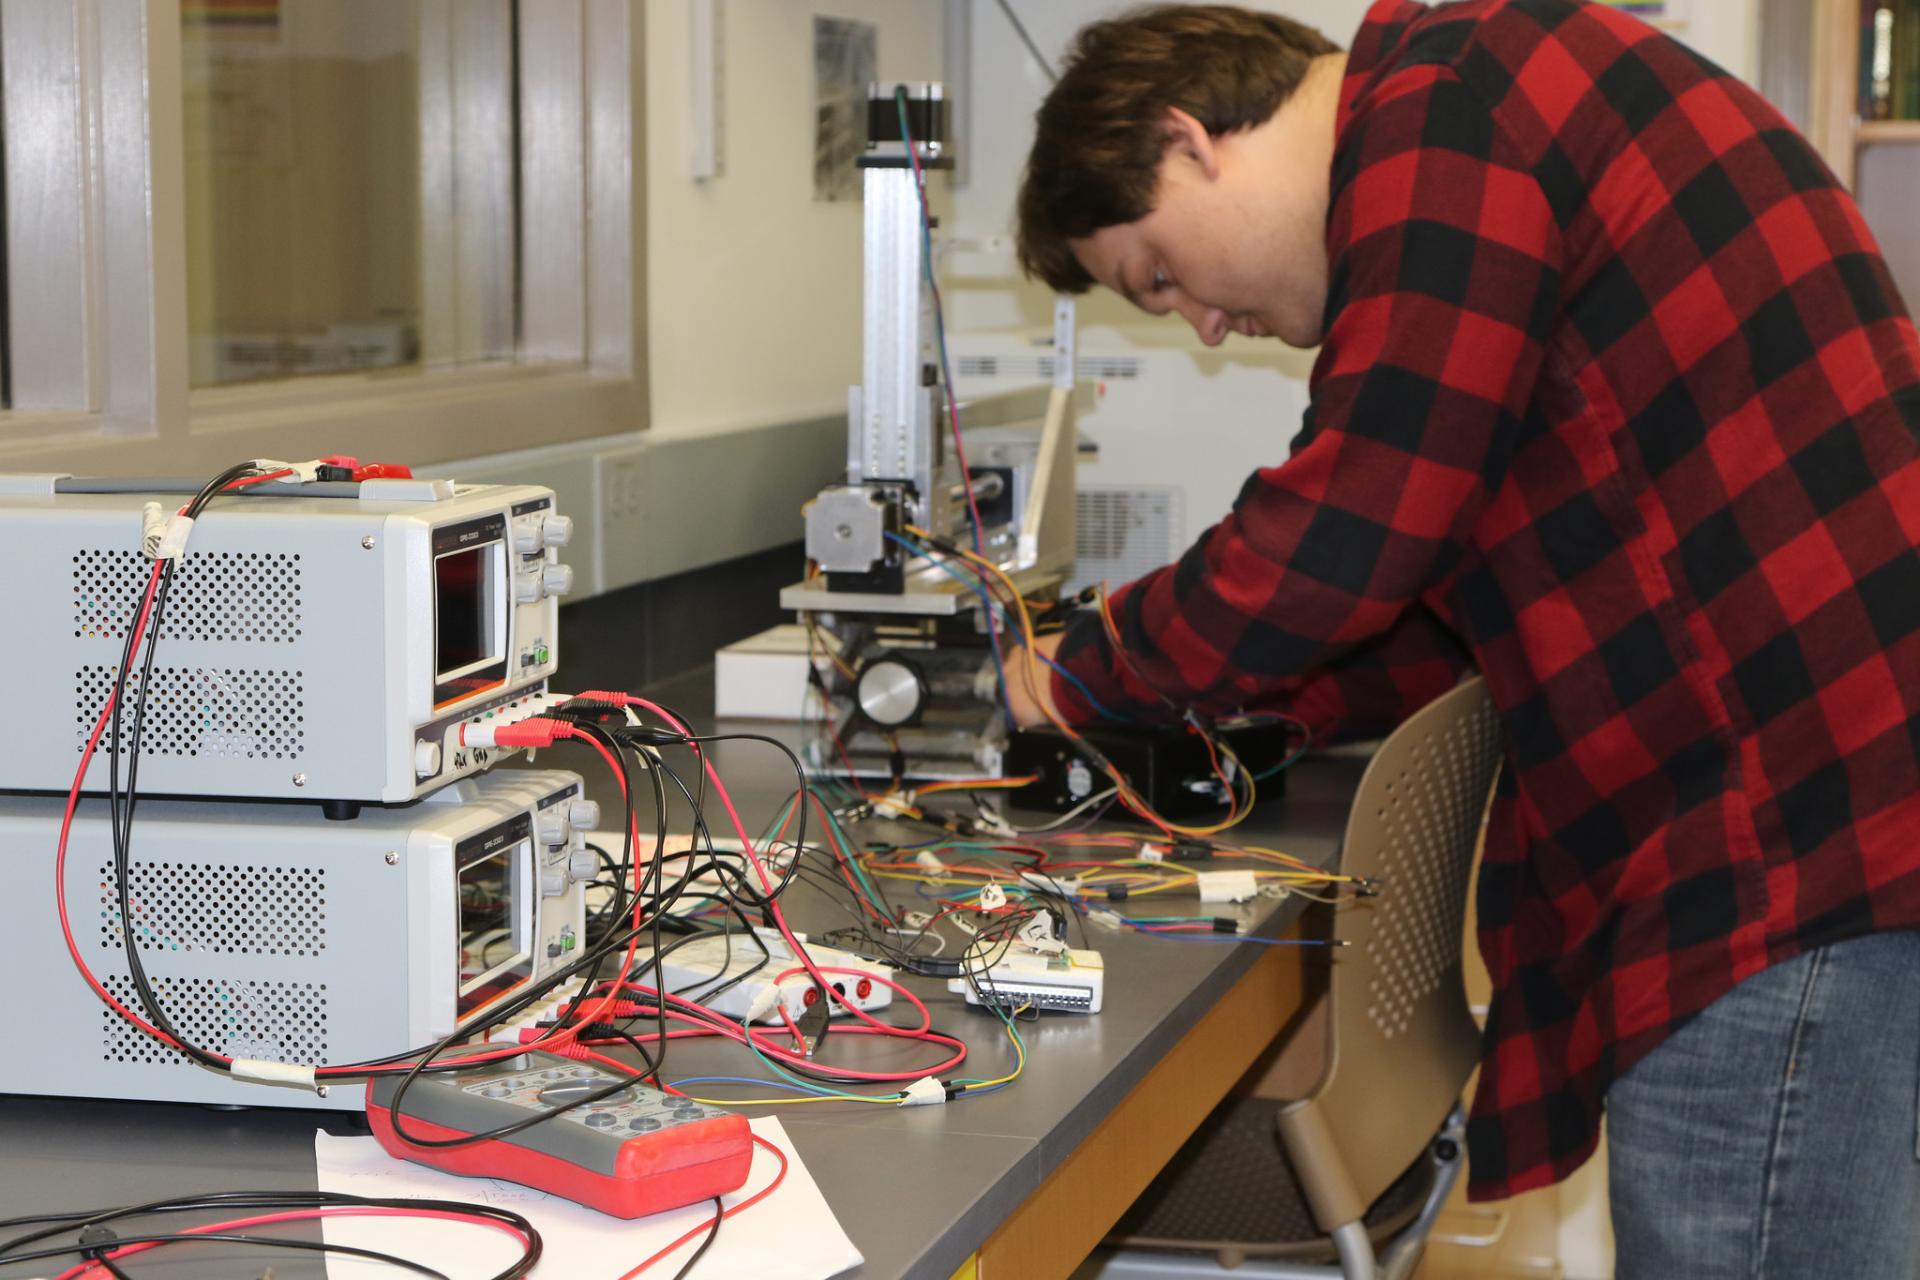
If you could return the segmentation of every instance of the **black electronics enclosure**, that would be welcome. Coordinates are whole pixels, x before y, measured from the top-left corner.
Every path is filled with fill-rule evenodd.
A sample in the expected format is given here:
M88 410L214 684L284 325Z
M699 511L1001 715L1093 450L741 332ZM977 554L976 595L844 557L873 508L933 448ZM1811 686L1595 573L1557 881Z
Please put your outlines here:
M1228 799L1206 742L1195 731L1184 729L1085 729L1080 736L1114 765L1155 811L1165 818L1179 819L1223 812ZM1063 813L1113 785L1082 749L1055 728L1040 728L1012 733L1005 754L1004 775L1010 779L1031 775L1037 780L1011 793L1010 799L1016 806ZM1256 777L1284 761L1297 742L1287 721L1258 721L1216 730L1216 734ZM1257 803L1285 794L1285 769L1257 781ZM1107 817L1126 817L1126 810L1116 807ZM1244 782L1236 778L1236 784L1244 795Z

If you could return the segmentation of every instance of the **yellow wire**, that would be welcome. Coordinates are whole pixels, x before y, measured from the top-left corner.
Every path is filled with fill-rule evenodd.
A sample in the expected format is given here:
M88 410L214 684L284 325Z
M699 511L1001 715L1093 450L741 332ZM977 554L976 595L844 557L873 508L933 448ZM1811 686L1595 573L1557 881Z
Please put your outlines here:
M708 1105L723 1106L794 1105L807 1103L852 1102L876 1105L897 1105L897 1096L890 1096L873 1098L854 1096L787 1098L711 1099L688 1096L692 1101Z
M1015 1032L1012 1021L1032 1007L1028 1004L1016 1008L1003 1025L1006 1032L1016 1051L1016 1065L1012 1072L996 1079L979 1081L967 1084L964 1090L968 1092L1012 1082L1020 1076L1026 1063L1026 1053L1023 1043Z
M1031 616L1024 597L1009 577L996 565L982 557L956 546L951 550L995 576L1007 589L1017 607L1023 636L1022 659L1027 692L1049 721L1073 741L1082 741L1081 735L1059 717L1037 690L1039 675L1038 663L1033 650L1034 632ZM1251 775L1242 770L1248 781L1248 797L1245 807L1236 810L1227 821L1202 827L1191 827L1173 823L1158 815L1117 769L1108 766L1108 772L1123 795L1143 812L1154 816L1168 831L1187 836L1207 836L1226 830L1244 819L1252 809L1256 793ZM905 525L907 532L930 543L934 536L927 531L914 525Z

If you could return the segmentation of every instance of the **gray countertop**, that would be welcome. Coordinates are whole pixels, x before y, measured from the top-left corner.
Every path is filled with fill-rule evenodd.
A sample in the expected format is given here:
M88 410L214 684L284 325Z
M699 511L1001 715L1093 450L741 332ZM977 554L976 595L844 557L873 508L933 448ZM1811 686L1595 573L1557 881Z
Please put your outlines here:
M1029 1055L1026 1071L1013 1087L941 1107L815 1106L777 1109L803 1161L867 1261L852 1276L947 1279L1249 968L1259 945L1174 940L1088 927L1089 943L1105 955L1107 988L1103 1013L1091 1016L1050 1014L1023 1029ZM192 1190L314 1186L312 1139L317 1122L337 1132L357 1132L355 1118L284 1110L222 1111L181 1105L0 1097L0 1216L126 1203ZM1258 810L1240 832L1318 865L1334 856L1362 763L1348 759L1308 759L1290 771L1287 796ZM990 1078L1012 1068L1014 1056L999 1023L932 980L908 979L941 1028L969 1044L968 1075ZM142 1258L139 1275L157 1280L258 1275L271 1262L276 1280L325 1276L319 1258L281 1253L213 1267L211 1250L162 1250ZM716 752L723 777L766 817L766 797L791 789L792 773L770 747L723 743ZM706 1074L759 1075L758 1065L731 1044L677 1041L670 1052L667 1079ZM825 1059L854 1068L874 1062L911 1064L924 1047L829 1035ZM1261 918L1260 933L1277 933L1298 913L1299 903L1265 901L1207 912ZM796 883L787 909L797 929L837 922ZM54 1274L59 1266L0 1266L0 1280ZM592 773L593 766L551 752L539 762ZM696 716L704 699L690 685L682 704ZM35 1051L22 1036L12 1051ZM1156 894L1156 905L1181 899Z

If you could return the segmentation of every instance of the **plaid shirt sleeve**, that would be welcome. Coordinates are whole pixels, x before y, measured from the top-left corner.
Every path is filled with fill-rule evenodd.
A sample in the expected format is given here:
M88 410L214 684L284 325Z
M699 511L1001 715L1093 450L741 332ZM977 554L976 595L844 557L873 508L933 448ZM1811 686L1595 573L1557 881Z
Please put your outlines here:
M1107 707L1140 718L1163 717L1169 702L1216 713L1273 699L1304 674L1329 667L1391 632L1426 593L1444 580L1503 472L1530 397L1556 311L1561 278L1559 232L1550 206L1514 143L1500 131L1486 105L1447 68L1422 64L1394 73L1352 106L1331 177L1328 326L1313 374L1310 407L1292 457L1250 476L1231 512L1177 562L1122 588L1112 599L1119 652L1096 615L1077 620L1063 643L1059 660ZM1070 682L1055 675L1052 692L1065 715L1084 722L1094 713ZM1321 706L1337 711L1341 700L1320 685Z
M1249 702L1246 710L1277 710L1306 723L1316 744L1383 737L1415 711L1454 686L1473 662L1461 640L1424 606L1409 609L1386 634L1356 646L1335 662L1279 684L1272 692Z

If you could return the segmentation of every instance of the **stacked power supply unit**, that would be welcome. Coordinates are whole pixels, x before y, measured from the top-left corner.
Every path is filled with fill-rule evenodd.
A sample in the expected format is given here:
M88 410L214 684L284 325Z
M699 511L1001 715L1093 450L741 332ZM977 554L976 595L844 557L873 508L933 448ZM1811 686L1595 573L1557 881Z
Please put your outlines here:
M464 748L462 730L544 695L558 662L557 603L572 577L557 555L571 532L549 489L393 478L253 484L214 496L187 532L172 521L198 485L0 475L0 534L34 553L16 558L9 607L0 613L0 651L17 656L11 732L0 739L0 854L10 891L0 897L0 1018L64 1049L0 1059L0 1092L352 1109L365 1105L360 1087L327 1088L314 1069L388 1057L449 1037L576 957L584 938L584 885L596 872L582 836L599 818L574 773L494 766L512 751ZM145 1020L157 1011L181 1041L248 1067L215 1071L137 1026L115 1006ZM171 582L154 592L156 553L172 557ZM160 530L184 535L184 545L154 546Z

